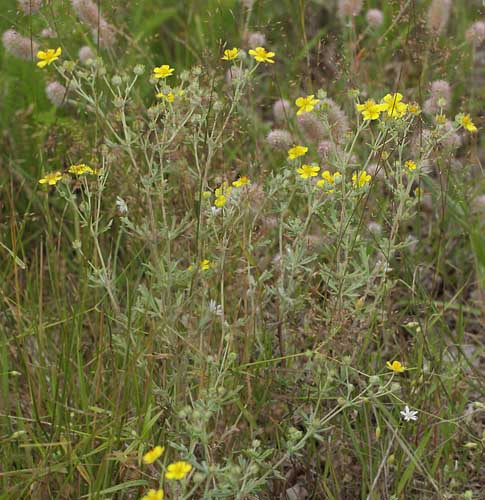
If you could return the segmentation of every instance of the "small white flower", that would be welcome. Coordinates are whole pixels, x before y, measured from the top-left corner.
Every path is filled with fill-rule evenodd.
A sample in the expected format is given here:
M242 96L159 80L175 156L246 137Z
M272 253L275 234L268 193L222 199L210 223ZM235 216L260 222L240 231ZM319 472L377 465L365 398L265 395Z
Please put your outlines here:
M214 299L211 299L209 302L209 309L211 313L217 316L222 316L223 310L222 312L222 307L219 303L218 305Z
M116 199L116 206L120 214L126 214L128 211L128 207L124 199L118 196Z
M211 212L213 216L215 216L219 214L222 210L223 209L218 207L212 206L211 208Z
M410 410L408 406L406 405L404 409L404 411L400 411L400 415L401 414L403 419L407 422L412 421L410 420L416 421L417 419L417 417L418 411L414 411Z

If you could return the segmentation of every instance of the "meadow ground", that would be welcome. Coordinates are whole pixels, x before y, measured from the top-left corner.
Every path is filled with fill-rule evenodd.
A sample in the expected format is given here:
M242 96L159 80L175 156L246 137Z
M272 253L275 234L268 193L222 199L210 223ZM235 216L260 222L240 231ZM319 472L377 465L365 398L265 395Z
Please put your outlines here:
M485 11L480 0L0 0L0 404L0 499L344 499L485 499L484 449L485 189L481 132L485 99Z

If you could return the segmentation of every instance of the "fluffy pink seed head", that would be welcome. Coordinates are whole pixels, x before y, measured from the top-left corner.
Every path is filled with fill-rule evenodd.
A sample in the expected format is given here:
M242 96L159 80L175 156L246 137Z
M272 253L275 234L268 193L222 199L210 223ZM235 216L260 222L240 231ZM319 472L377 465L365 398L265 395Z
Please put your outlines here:
M290 102L285 99L280 99L274 103L273 108L273 113L274 119L276 123L285 123L294 113Z
M440 109L436 99L430 98L429 98L424 101L423 106L423 112L428 115L432 116L436 115L439 111Z
M86 64L89 59L94 59L95 55L91 48L88 46L84 46L79 49L78 56L82 64Z
M56 38L57 36L56 32L53 29L49 28L44 28L41 32L41 36L44 38Z
M478 46L482 45L485 40L485 22L481 21L477 21L471 25L469 29L466 31L465 36L467 42L474 46L478 47Z
M265 47L266 45L266 38L264 34L260 32L254 32L249 34L248 41L248 46L253 49L257 47Z
M243 74L244 74L244 70L238 66L231 66L226 72L225 79L226 77L226 82L229 86L230 85L235 81L242 78Z
M445 29L448 23L450 13L451 5L451 0L432 0L431 4L428 11L428 16L427 23L428 29L436 34L442 33Z
M451 88L449 83L443 80L438 80L431 83L431 97L435 99L444 98L448 103L451 98Z
M2 42L6 51L12 55L21 59L28 60L34 59L39 49L38 43L27 37L20 35L16 30L11 29L4 32L2 36Z
M367 22L369 26L375 28L379 27L383 24L384 18L384 16L381 10L377 9L371 9L367 11L366 18Z
M328 135L324 126L322 122L316 117L314 113L303 113L297 117L297 122L300 129L303 135L307 141L311 141L315 143L318 143Z
M444 125L444 129L449 133L439 142L444 146L449 149L454 150L458 149L462 145L462 140L459 134L454 131L454 127L451 121L447 120Z
M328 158L333 148L333 145L331 141L327 140L323 140L319 142L317 150L319 155L321 159L325 159L324 160Z
M35 13L41 9L42 5L42 0L18 0L18 5L25 15L27 15Z
M98 26L92 29L92 33L93 39L97 45L99 41L99 46L103 48L110 48L114 46L116 42L116 35L115 30L113 26L103 19L101 19L99 25L99 30Z
M357 16L360 12L363 6L363 0L338 0L338 15L342 21L347 18Z
M64 87L60 82L55 81L50 83L46 86L45 90L47 97L51 102L54 106L58 107L62 106L65 102L67 91L66 87Z
M327 98L319 104L326 109L328 116L328 121L331 129L331 133L335 140L339 142L343 139L345 135L350 129L349 121L347 116L340 106L331 99Z
M426 151L434 144L433 134L430 129L423 129L423 130L413 135L410 142L410 150L414 157L418 157L422 155Z
M89 26L94 29L97 28L100 16L98 6L91 0L71 0L71 3L78 17L81 21Z
M292 136L288 131L279 129L275 129L270 132L267 137L268 143L272 148L287 151L291 147L292 143Z

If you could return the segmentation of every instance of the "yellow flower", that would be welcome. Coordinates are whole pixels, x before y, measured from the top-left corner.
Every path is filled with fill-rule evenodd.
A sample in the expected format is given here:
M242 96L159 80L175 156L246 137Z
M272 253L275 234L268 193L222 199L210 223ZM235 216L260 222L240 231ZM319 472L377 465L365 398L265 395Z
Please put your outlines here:
M161 446L157 446L147 452L143 457L143 462L146 464L151 464L157 460L163 453L165 448Z
M50 64L58 59L62 53L62 49L59 47L56 49L49 49L46 51L38 51L37 56L38 60L37 65L40 69Z
M440 125L444 125L446 122L446 115L442 114L439 114L435 116L435 120L436 124Z
M211 265L210 261L207 259L205 259L200 262L200 267L199 265L200 270L206 271L204 270L209 270Z
M165 473L165 478L171 480L171 479L176 480L180 480L184 478L191 471L192 467L190 463L183 461L179 461L168 465L166 475Z
M311 112L314 108L315 105L319 103L319 100L314 98L314 95L310 95L306 97L299 97L295 102L297 107L299 108L297 112L297 115L301 115L302 113Z
M168 65L162 65L162 66L154 68L152 76L158 79L163 78L167 78L167 77L172 75L174 71L175 70Z
M225 181L224 181L222 185L219 187L215 189L215 194L216 198L222 195L227 195L228 197L231 193L233 188L227 185L229 184Z
M63 178L61 172L57 171L56 172L52 172L47 174L42 178L37 181L41 184L55 185L55 184Z
M233 188L225 181L224 181L222 185L219 187L215 189L215 200L214 205L219 208L223 207L227 202L228 198L231 193Z
M76 175L91 174L93 175L97 173L97 170L95 170L89 166L84 164L80 164L76 165L71 165L68 170L69 173Z
M387 111L388 116L394 118L399 118L405 115L408 105L402 102L403 95L399 93L393 94L388 94L384 97L382 101L383 107L383 111Z
M321 175L322 179L321 179L317 182L317 186L322 187L324 187L326 183L330 184L331 185L335 184L336 179L342 176L341 175L338 171L334 174L332 174L327 170L325 170ZM332 190L328 192L333 192L333 190Z
M404 165L409 171L413 171L416 170L417 166L416 162L412 160L407 160Z
M318 173L321 167L310 165L305 164L298 168L297 171L301 178L306 179L308 178L317 176Z
M355 172L352 176L352 181L356 187L362 187L369 183L372 177L364 170L363 171L356 173Z
M288 152L288 159L291 160L295 159L307 153L309 147L305 147L300 145L295 145L295 146L289 149Z
M478 131L477 127L476 127L471 119L469 114L461 114L457 116L457 120L460 125L461 125L467 130L473 133Z
M217 196L214 202L214 205L219 208L223 207L227 202L227 198L225 195L221 194L222 195Z
M233 186L237 187L241 187L245 185L249 185L250 183L250 181L248 177L246 176L242 176L232 183Z
M175 97L174 93L172 92L167 93L169 94L165 94L162 92L156 94L156 97L159 98L165 99L167 102L171 103L174 101Z
M147 494L142 497L141 500L163 500L164 496L164 493L162 489L157 490L151 489L150 489Z
M408 112L414 115L418 115L421 113L421 109L418 103L413 102L408 104Z
M226 60L228 61L233 60L237 58L239 54L239 49L235 47L232 49L228 49L224 50L224 55L222 58L222 60Z
M274 60L272 59L275 55L275 53L266 51L266 49L262 47L257 47L254 49L249 50L249 53L257 62L274 63Z
M401 373L405 371L405 370L404 366L400 362L396 360L391 363L390 361L387 361L386 364L387 367L394 372L399 373Z
M387 110L386 105L382 104L376 104L373 99L368 99L365 103L356 105L357 110L363 115L364 121L369 120L374 120L378 119L381 112Z

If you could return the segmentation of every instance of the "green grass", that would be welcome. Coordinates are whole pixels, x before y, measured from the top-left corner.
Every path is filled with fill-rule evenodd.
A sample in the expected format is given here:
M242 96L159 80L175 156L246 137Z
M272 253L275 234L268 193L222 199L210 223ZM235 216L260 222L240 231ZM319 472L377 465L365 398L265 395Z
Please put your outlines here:
M255 498L376 499L483 498L483 350L480 337L485 316L484 208L477 201L485 194L482 137L460 129L461 147L443 146L444 131L426 113L396 121L382 119L365 127L355 109L356 90L361 102L399 90L407 101L425 102L431 82L442 78L452 85L452 102L445 115L452 121L458 112L469 112L477 126L482 128L483 93L476 69L476 51L465 40L465 30L484 13L463 0L456 1L444 35L432 36L426 31L427 2L366 2L366 6L384 10L385 23L374 30L366 29L365 10L345 28L332 1L258 0L249 12L237 0L102 2L102 11L117 30L117 44L110 50L99 49L104 70L80 65L59 71L86 44L98 51L88 28L77 19L68 1L55 0L31 17L17 14L15 1L4 2L0 29L14 28L64 52L61 60L43 70L0 49L0 498L139 499L151 488L163 487L167 499ZM294 115L275 125L271 105L283 96L293 104L298 96L313 94L324 100L323 90L348 116L349 132L338 139L336 152L324 160ZM255 66L250 57L237 62L249 70L248 77L231 86L224 81L229 64L220 60L223 48L247 47L248 32L264 32L277 64ZM177 72L166 83L186 90L173 104L156 107L150 68L169 63ZM275 127L291 131L295 142L309 146L307 156L288 163L286 150L271 149L265 137ZM295 173L304 161L343 175L328 195ZM38 178L81 162L103 169L102 176L68 176L54 187L40 186ZM221 214L213 215L214 189L245 174L252 180L250 188L234 188ZM46 96L44 86L55 79L72 86L66 106L55 108ZM180 482L165 479L166 466L180 459L192 463L192 473ZM382 172L361 189L353 187L352 174L375 163ZM143 465L143 454L159 443L166 451L154 465ZM327 131L332 111L318 110L312 113ZM407 405L418 412L418 421L405 422L399 413ZM401 374L388 372L386 361L399 360L408 368ZM416 137L426 140L429 129L432 153L413 146ZM37 35L49 25L59 36L47 42ZM402 165L413 157L421 167L411 175ZM143 63L146 71L134 81L134 66ZM118 197L127 202L128 214L117 209ZM209 270L198 269L204 258L211 262Z

